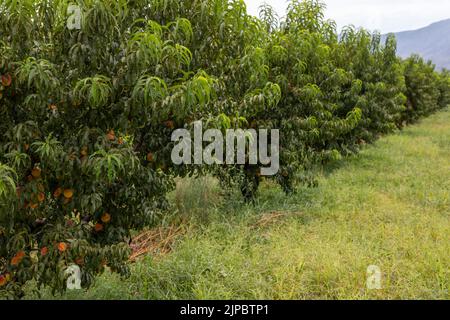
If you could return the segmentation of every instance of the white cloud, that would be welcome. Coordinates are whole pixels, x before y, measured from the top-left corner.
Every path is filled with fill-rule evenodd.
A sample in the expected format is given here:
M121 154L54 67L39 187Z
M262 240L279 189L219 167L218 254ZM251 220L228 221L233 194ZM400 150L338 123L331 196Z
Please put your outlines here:
M373 30L378 30L384 33L415 29L423 27L437 21L450 18L450 0L324 0L327 6L326 16L337 22L339 28L349 24L360 26ZM248 6L248 9L251 14L257 15L258 7L265 2L273 6L280 15L283 16L289 2L285 0L245 0Z

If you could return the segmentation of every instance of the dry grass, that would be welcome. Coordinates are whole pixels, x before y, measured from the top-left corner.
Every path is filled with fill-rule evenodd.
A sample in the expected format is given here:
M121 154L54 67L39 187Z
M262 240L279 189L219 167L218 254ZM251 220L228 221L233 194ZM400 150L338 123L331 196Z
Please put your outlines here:
M130 257L130 262L136 262L136 260L145 255L150 254L159 256L167 254L172 250L173 245L177 239L183 235L185 230L182 226L173 225L169 227L161 227L146 231L140 234L133 239L130 245L132 250L132 254Z

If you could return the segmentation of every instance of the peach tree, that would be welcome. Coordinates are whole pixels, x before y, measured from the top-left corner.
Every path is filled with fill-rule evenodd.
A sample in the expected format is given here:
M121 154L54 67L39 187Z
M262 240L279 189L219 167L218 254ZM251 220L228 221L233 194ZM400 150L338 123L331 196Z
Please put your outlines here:
M0 126L2 133L0 140L0 292L2 296L19 297L23 294L23 285L32 278L40 285L49 285L55 293L66 290L67 266L76 265L82 269L82 286L89 286L95 276L108 267L124 276L128 274L128 266L130 230L142 228L155 222L168 205L164 194L173 187L173 176L177 174L169 162L171 132L202 113L214 97L215 80L202 71L191 67L193 55L187 47L192 39L192 29L189 21L180 17L160 24L141 13L147 1L46 1L17 1L1 0L0 5L0 77ZM74 20L79 19L79 28L68 27L77 24ZM76 3L75 11L69 7Z

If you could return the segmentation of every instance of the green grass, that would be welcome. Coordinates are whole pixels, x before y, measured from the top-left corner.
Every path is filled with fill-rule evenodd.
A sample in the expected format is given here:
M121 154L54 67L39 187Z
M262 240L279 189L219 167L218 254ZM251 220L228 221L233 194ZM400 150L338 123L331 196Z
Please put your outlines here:
M69 292L62 299L79 299L449 299L450 257L450 111L444 111L397 134L383 138L357 155L335 163L322 173L319 188L299 190L295 196L285 196L278 187L267 183L263 186L257 206L248 206L235 199L221 198L219 187L207 180L180 182L178 190L172 197L178 212L190 219L189 230L170 255L157 258L148 257L133 265L131 278L124 280L108 273L98 279L95 286L86 292ZM378 265L382 272L382 290L368 290L366 286L366 270L369 265ZM284 215L271 224L258 227L257 222L263 215L275 211Z

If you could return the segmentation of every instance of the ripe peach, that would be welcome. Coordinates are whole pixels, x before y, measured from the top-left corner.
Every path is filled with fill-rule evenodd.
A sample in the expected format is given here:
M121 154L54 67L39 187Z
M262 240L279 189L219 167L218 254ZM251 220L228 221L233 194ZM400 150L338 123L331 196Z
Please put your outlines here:
M108 213L104 213L101 218L101 221L106 224L107 222L108 224L111 220L111 215Z
M167 128L172 129L174 129L175 125L173 121L169 120L164 123L164 124Z
M59 186L54 192L53 195L55 198L59 198L61 195L63 191L62 190Z
M42 202L40 203L44 202L45 198L45 194L42 192L40 192L37 197L39 202Z
M65 252L67 248L67 244L63 242L60 242L57 247L60 252Z
M114 130L110 130L107 134L107 138L110 142L111 141L115 140L116 136L115 138L115 134Z
M12 78L10 74L6 74L8 75L2 75L1 79L1 83L4 87L8 87L10 86L12 82Z
M41 175L41 169L36 167L32 170L31 175L35 178L39 178Z
M97 223L94 228L96 232L100 232L103 231L103 227L104 228L102 224L101 223Z
M43 256L47 255L48 251L48 248L46 247L42 247L44 248L41 248L40 252L42 256Z
M74 193L72 189L65 189L63 193L63 194L66 199L70 199L72 198Z
M5 284L6 286L7 281L6 277L2 275L0 275L0 287L4 286Z

